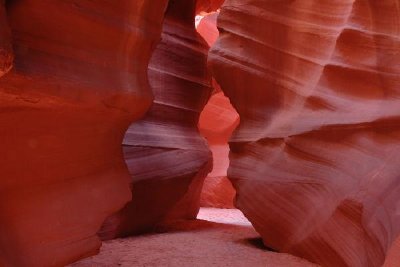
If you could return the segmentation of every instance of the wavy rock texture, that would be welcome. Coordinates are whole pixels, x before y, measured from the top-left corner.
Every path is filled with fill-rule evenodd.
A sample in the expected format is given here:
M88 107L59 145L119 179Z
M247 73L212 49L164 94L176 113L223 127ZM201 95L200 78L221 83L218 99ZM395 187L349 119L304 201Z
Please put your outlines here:
M104 0L88 1L21 0L8 2L7 15L12 34L15 57L13 70L0 78L0 145L0 266L12 267L25 266L63 266L80 258L97 252L100 242L96 234L105 218L122 207L131 197L129 186L129 173L124 162L121 146L124 134L130 123L142 115L150 105L152 96L148 85L146 71L152 48L160 37L163 14L166 7L166 1L108 1ZM0 9L0 34L4 36L4 10ZM8 46L7 40L1 39L0 47ZM3 56L0 63L4 66Z
M7 73L12 67L13 56L11 39L12 39L10 30L8 25L5 7L5 0L0 0L0 56L0 77Z
M237 207L241 209L262 236L266 245L279 251L292 253L325 266L373 267L382 265L389 247L399 233L400 219L400 129L399 125L400 103L400 4L396 0L378 1L349 0L271 1L227 0L221 10L219 23L222 33L210 56L213 74L240 115L241 121L231 140L230 168L228 174L237 191Z
M192 219L196 217L199 207L199 199L203 182L212 165L211 154L204 139L200 136L197 127L199 115L209 98L211 91L211 77L206 69L208 48L205 42L196 31L194 26L195 8L196 1L179 0L171 1L167 9L161 41L153 55L149 67L149 79L155 98L153 105L145 117L141 120L131 125L126 133L123 145L125 159L132 176L132 188L133 200L129 203L118 213L108 218L100 232L100 236L105 239L148 231L158 224L167 220L184 219Z
M229 99L225 97L218 84L213 80L214 91L212 96L201 114L199 122L199 128L201 133L207 140L213 155L213 170L205 179L201 196L201 206L206 207L233 208L233 202L235 191L231 183L227 178L227 171L229 164L228 154L229 152L228 141L233 131L237 126L239 122L239 116L230 104ZM213 45L217 39L219 34L216 24L218 13L214 12L204 16L197 27L199 34L205 39L209 46Z

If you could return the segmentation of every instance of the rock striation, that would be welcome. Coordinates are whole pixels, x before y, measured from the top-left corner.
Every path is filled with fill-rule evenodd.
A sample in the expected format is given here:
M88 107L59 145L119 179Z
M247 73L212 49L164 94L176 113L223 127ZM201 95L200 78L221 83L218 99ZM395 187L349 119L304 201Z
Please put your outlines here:
M162 40L157 47L151 59L148 72L150 84L155 97L153 105L144 118L130 126L123 141L123 147L125 159L131 174L131 186L133 198L121 211L108 218L104 224L99 234L104 239L109 239L121 236L140 233L151 230L157 225L168 220L187 219L194 219L199 209L200 195L204 179L212 166L212 158L206 142L200 135L197 126L200 113L209 99L212 90L210 73L206 70L208 46L194 28L196 1L192 0L176 0L169 3L165 17L162 36Z
M106 217L120 209L131 197L129 186L129 173L124 161L121 146L124 134L131 122L141 117L151 104L152 97L147 78L147 66L152 51L160 37L163 16L167 0L76 1L32 0L8 1L5 10L4 1L0 1L0 77L0 148L0 266L10 267L29 266L35 267L62 266L88 255L95 254L100 246L100 241L96 234ZM14 53L14 65L11 71L11 34Z
M400 123L400 65L400 5L396 0L378 1L348 0L272 1L226 0L221 10L218 25L222 32L210 55L210 62L214 76L240 115L240 124L230 140L230 165L228 175L237 191L236 203L263 238L265 245L279 251L292 253L324 266L375 267L382 265L389 247L399 234L400 220Z

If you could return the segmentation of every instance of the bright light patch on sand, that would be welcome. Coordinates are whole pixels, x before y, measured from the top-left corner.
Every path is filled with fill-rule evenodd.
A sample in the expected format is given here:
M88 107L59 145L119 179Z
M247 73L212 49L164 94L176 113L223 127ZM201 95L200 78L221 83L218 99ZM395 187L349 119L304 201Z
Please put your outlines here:
M213 222L220 223L235 225L247 226L251 226L251 224L246 218L240 210L236 209L225 209L223 210L215 208L201 208L198 215L197 219L205 220Z

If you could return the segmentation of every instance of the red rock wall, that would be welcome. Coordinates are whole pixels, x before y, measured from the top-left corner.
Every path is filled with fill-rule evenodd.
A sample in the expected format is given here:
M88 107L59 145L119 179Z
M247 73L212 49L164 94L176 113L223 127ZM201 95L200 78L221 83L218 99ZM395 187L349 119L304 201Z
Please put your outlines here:
M229 208L234 208L233 204L235 191L231 183L227 178L227 171L229 164L228 154L229 150L228 141L233 131L237 126L239 122L239 116L231 105L228 98L225 97L218 84L213 80L214 89L213 94L200 116L199 127L201 134L206 138L213 155L213 169L205 179L201 196L201 206L206 207ZM217 11L204 16L197 27L197 31L207 42L209 46L213 46L219 35L216 25L218 15Z
M238 193L236 205L249 219L263 238L265 245L282 252L289 252L325 266L373 267L382 265L388 248L399 233L400 167L400 129L399 125L400 63L400 5L396 0L378 1L349 0L271 1L227 0L221 10L219 25L223 32L209 55L213 74L240 115L241 121L231 139L230 167L228 174Z
M207 12L207 13L218 10L219 9L225 0L198 0L197 2L196 9L196 13Z
M229 99L224 96L222 92L218 92L213 95L201 114L199 124L200 132L207 140L213 155L213 170L208 175L205 180L201 197L201 206L206 207L229 208L233 208L233 202L235 191L231 183L227 178L227 171L229 164L229 157L228 159L229 149L228 142L233 130L239 122L239 118L238 115L230 104Z
M167 10L163 28L162 39L152 57L149 67L149 79L155 98L153 105L145 117L141 120L131 125L126 133L123 145L125 159L132 176L131 184L133 199L123 210L107 219L99 235L104 239L139 233L153 229L156 225L166 220L183 219L191 219L195 218L199 209L199 199L204 178L211 169L211 154L204 139L200 136L197 127L199 115L209 98L212 89L210 83L211 77L206 69L208 46L196 31L194 25L196 0L177 0L170 2Z
M137 1L88 1L21 0L7 2L7 15L12 34L15 57L14 69L0 78L0 252L0 266L12 267L25 266L63 266L82 257L96 253L101 244L96 234L105 218L122 207L132 197L129 188L129 174L123 159L121 144L124 133L130 123L141 116L150 105L152 98L148 85L146 71L152 49L160 37L162 19L166 4L165 0ZM9 51L4 5L0 5L0 71L4 74L4 50Z

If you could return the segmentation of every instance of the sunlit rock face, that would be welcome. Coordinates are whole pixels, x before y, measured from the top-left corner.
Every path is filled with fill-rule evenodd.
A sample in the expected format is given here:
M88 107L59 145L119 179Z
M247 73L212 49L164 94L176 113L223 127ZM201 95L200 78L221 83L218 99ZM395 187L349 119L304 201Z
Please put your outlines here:
M63 266L80 258L97 252L100 242L96 234L105 218L119 209L132 198L129 188L130 176L123 159L121 144L124 133L132 121L142 116L151 104L152 96L147 80L147 65L153 48L160 38L162 22L167 0L135 1L107 1L103 0L91 1L20 0L7 2L6 11L1 1L0 10L0 77L0 99L0 266L12 267L27 266ZM10 33L5 28L11 29L14 52L14 66L9 73L11 58Z
M240 124L231 138L230 166L228 175L237 190L236 203L263 237L265 245L279 251L292 253L324 266L375 267L383 264L388 249L399 233L400 219L400 128L399 124L400 100L400 5L396 0L380 1L345 0L275 1L227 0L221 10L218 25L223 30L209 57L214 76L240 115Z
M168 220L185 219L192 219L196 217L199 208L200 194L204 178L211 169L212 165L212 158L206 142L200 135L197 126L199 115L210 97L211 91L211 77L206 69L208 46L196 31L194 23L196 0L178 0L169 2L163 26L162 40L153 54L149 67L149 81L155 97L152 107L143 119L131 125L126 133L123 145L125 159L132 176L131 181L133 199L118 213L110 217L105 223L100 233L101 237L105 239L144 232L152 229L158 224Z
M228 141L233 131L237 126L239 122L239 117L227 98L224 95L217 83L213 81L214 90L212 96L201 114L199 124L200 132L207 140L213 155L213 170L209 173L204 182L201 198L201 206L205 207L234 208L233 204L235 191L231 183L227 178L227 170L229 165L229 161L228 157L229 151ZM207 42L209 46L213 45L217 39L219 34L216 24L218 15L218 11L206 15L202 18L196 29Z

